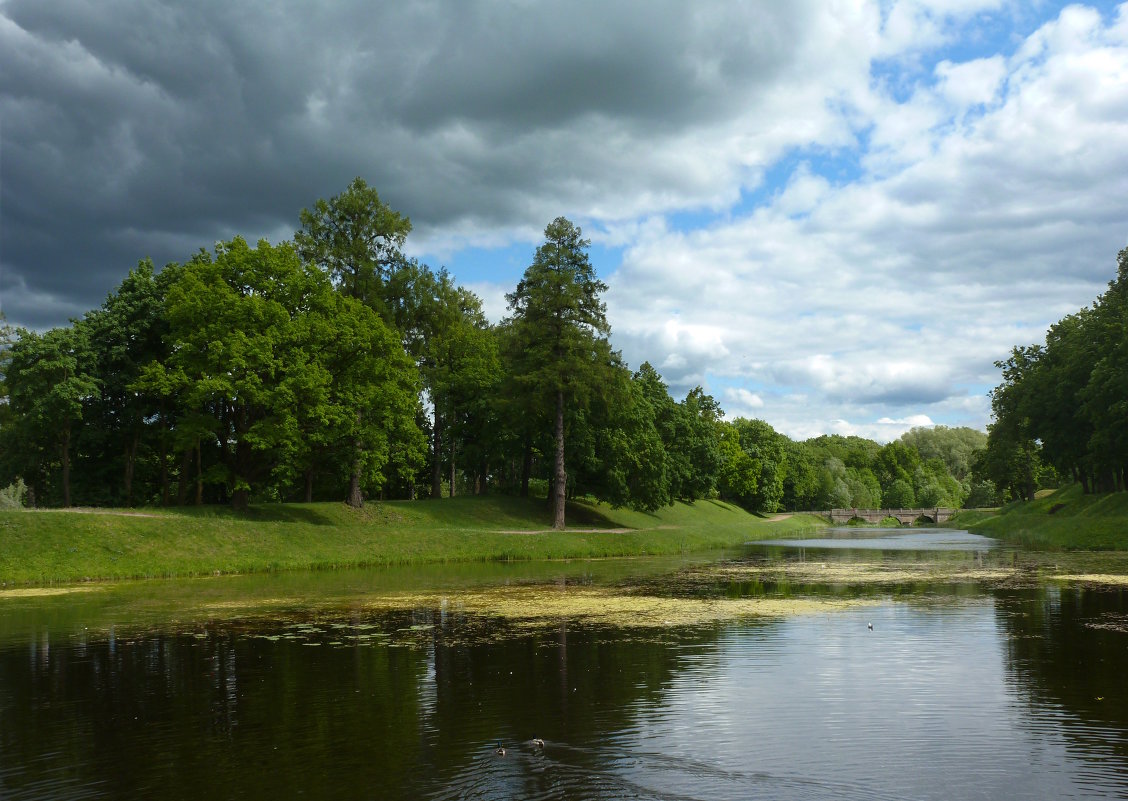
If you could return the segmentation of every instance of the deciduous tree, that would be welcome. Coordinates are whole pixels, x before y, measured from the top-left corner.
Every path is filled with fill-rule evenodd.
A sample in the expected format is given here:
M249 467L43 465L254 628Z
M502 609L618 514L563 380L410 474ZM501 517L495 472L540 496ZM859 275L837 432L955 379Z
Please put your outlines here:
M6 368L5 381L14 422L5 431L5 449L23 455L25 478L40 499L46 487L45 463L57 454L59 460L62 501L63 506L72 505L71 482L72 444L86 405L98 390L98 381L91 372L92 365L86 328L78 322L70 327L52 329L41 335L31 331L19 330L17 341L12 345Z

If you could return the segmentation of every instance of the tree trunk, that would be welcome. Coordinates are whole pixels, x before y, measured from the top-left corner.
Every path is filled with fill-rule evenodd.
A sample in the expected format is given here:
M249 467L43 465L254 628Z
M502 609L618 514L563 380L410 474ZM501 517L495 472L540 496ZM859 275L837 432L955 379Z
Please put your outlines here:
M305 481L304 500L307 504L312 502L313 484L313 472L312 468L307 468L305 472Z
M454 439L452 437L450 444L450 474L449 497L455 497L456 491L455 485L456 483L455 445Z
M167 507L170 503L170 497L168 455L168 439L170 432L170 426L162 405L159 415L162 427L160 439L161 489L161 505ZM181 464L187 464L186 460ZM183 505L182 499L179 505Z
M354 460L350 481L349 493L346 502L352 508L359 508L363 507L364 500L360 484L361 466L362 468L361 460L359 454ZM358 440L355 444L358 454L363 444Z
M563 390L557 390L557 397L555 427L555 441L556 445L554 479L554 517L553 528L557 530L563 530L565 526L566 477L564 457L564 405Z
M252 454L251 447L246 438L246 433L249 429L248 418L248 411L246 405L242 405L237 409L235 431L237 438L234 450L233 463L234 467L232 471L234 489L231 499L231 505L237 510L246 510L249 506L249 493L252 475ZM238 488L241 483L245 488Z
M186 448L183 453L181 461L180 471L178 481L177 502L178 506L183 506L187 504L188 492L191 480L190 473L195 448Z
M64 507L71 507L70 479L70 464L69 449L71 432L70 431L70 423L68 419L63 426L63 436L61 456L62 462L62 475L63 503Z
M530 435L526 432L524 444L524 451L521 472L521 478L520 497L529 497L529 486L532 464L532 452Z
M161 454L160 458L161 462L160 481L161 485L161 500L162 506L168 507L170 498L169 475L167 445L162 443Z
M140 435L140 431L135 431L132 439L126 449L125 456L124 483L124 488L127 506L133 507L133 482L136 460L136 455L139 443Z
M195 505L199 506L203 504L203 483L202 460L202 450L200 440L198 436L195 449L196 459L196 482Z
M439 500L442 496L441 490L442 476L441 464L442 446L442 440L441 436L442 428L442 423L438 409L436 404L434 412L433 441L433 449L434 459L432 467L432 475L431 498Z
M362 455L364 451L364 444L359 435L354 441L354 459L351 472L348 496L346 502L348 506L358 509L363 507L364 497L361 488ZM356 415L357 431L361 432L362 413L357 410Z

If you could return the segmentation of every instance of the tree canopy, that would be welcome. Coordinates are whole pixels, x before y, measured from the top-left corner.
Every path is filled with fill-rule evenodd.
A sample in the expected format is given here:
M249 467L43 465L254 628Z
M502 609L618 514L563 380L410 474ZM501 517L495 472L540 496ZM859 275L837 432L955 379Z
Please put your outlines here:
M986 449L976 464L975 472L1015 497L1032 498L1035 489L1064 475L1080 483L1086 492L1125 490L1128 462L1128 248L1118 254L1116 276L1093 304L1061 319L1049 328L1044 343L1015 347L1008 359L998 362L1003 381L991 392L993 417Z
M880 506L956 506L1040 481L1044 462L1096 471L1123 455L1124 339L1106 349L1082 347L1093 331L1109 338L1124 327L1123 277L1095 307L1055 327L1046 346L1016 352L995 395L998 416L986 451L984 434L967 429L915 429L893 444L835 435L794 442L763 420L727 419L719 403L698 385L678 401L651 362L632 369L610 345L604 293L580 227L561 216L549 223L527 269L508 297L509 315L494 326L486 317L481 301L443 268L434 269L402 254L412 224L358 177L340 194L302 211L293 242L250 244L239 236L160 269L140 261L101 305L70 325L43 332L0 330L0 486L25 482L33 505L231 504L240 509L255 501L340 500L359 507L368 498L403 498L493 492L540 496L550 502L553 525L564 527L566 501L584 497L642 510L716 497L758 512ZM1079 417L1060 432L1036 427L1033 421L1062 421L1067 397ZM1035 398L1034 384L1054 392Z

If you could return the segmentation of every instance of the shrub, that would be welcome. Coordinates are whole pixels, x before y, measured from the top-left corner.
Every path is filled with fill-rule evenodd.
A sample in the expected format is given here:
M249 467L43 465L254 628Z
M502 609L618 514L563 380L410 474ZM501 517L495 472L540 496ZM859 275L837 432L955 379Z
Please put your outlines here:
M15 482L0 490L0 510L22 509L26 500L27 492L27 488L22 478L18 478Z

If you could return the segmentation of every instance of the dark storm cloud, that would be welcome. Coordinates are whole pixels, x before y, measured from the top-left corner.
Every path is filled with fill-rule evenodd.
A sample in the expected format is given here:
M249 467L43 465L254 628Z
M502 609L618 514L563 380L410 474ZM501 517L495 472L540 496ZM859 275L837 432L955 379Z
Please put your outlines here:
M545 210L611 186L621 197L693 189L695 178L675 164L654 167L622 157L623 148L645 152L647 140L682 136L735 112L785 67L804 22L797 8L768 2L765 9L711 13L704 5L542 4L526 2L355 4L64 2L14 0L0 6L0 170L2 174L0 299L10 320L32 326L56 324L97 304L140 257L177 261L225 236L285 236L296 224L299 210L362 175L422 230L440 231L449 224L513 227L542 224Z

